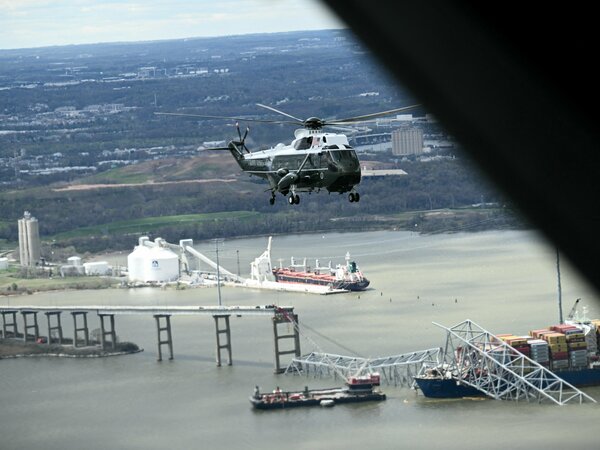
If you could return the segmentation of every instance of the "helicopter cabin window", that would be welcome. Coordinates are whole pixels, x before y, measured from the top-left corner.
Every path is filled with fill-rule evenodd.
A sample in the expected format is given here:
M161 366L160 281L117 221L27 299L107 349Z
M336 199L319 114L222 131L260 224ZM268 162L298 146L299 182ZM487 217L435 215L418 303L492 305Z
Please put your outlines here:
M309 149L312 145L313 138L314 137L310 136L308 137L304 137L298 140L294 143L294 148L297 150L302 150Z
M342 150L340 151L334 151L330 152L334 161L342 162L345 161L351 161L354 159L353 156L353 152L348 150Z
M274 158L273 162L273 166L284 168L290 170L297 170L300 166L304 160L305 156L299 155L301 156L292 156L278 157ZM310 167L312 163L312 159L309 159L304 167Z

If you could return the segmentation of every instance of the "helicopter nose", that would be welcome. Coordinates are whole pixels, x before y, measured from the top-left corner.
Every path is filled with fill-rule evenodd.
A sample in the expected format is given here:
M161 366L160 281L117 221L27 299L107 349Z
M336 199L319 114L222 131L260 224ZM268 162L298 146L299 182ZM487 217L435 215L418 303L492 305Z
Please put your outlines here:
M347 161L344 163L340 165L342 165L342 169L347 172L350 171L354 171L358 170L359 166L359 165L358 161L350 160L352 161Z

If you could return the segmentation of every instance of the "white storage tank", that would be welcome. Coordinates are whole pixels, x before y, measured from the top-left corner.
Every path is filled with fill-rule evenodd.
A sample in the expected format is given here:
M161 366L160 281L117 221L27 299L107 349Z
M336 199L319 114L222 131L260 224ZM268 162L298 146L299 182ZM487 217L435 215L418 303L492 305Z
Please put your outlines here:
M178 255L168 249L157 246L150 248L140 245L135 248L133 252L128 255L128 275L129 281L150 282L161 282L176 281L179 277L179 259Z
M140 245L135 247L133 252L128 255L127 259L128 277L129 281L142 281L143 277L143 268L144 264L143 262L149 249L142 245Z
M8 264L8 258L2 257L4 258L0 258L0 270L7 270L9 265Z

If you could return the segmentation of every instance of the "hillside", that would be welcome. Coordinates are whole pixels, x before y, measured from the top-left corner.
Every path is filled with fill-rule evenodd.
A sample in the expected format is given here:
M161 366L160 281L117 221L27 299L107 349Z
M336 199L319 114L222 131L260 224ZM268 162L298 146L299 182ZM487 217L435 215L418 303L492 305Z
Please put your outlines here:
M273 105L298 117L350 117L417 103L374 65L371 57L347 30L318 31L122 44L106 44L0 51L0 211L0 244L7 249L17 241L17 221L26 209L39 219L41 237L54 248L74 246L78 252L130 248L140 234L158 235L176 241L183 236L198 239L272 233L289 233L323 230L413 227L415 223L439 223L430 230L476 223L481 218L483 227L519 225L504 206L503 198L472 170L452 141L434 121L421 120L418 124L428 142L442 143L423 158L400 158L387 151L369 151L369 144L379 144L391 131L390 125L374 126L371 134L350 138L363 147L359 156L366 166L405 170L407 176L363 179L360 185L361 203L352 205L343 197L323 193L303 196L302 204L291 208L280 195L274 207L268 204L267 183L242 172L227 152L203 151L203 147L221 146L237 134L234 120L156 116L154 112L189 112L197 114L273 119L282 117L258 107L256 103ZM292 140L294 128L286 125L253 124L246 143L253 150ZM436 220L420 211L453 209L453 219ZM465 214L464 208L483 202L499 205L497 209ZM426 112L416 107L413 114L422 118Z

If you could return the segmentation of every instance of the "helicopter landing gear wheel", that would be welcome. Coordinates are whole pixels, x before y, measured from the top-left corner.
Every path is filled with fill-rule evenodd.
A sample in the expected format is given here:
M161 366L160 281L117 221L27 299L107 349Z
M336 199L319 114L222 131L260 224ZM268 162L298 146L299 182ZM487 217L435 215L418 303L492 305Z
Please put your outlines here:
M300 202L300 198L298 194L291 194L288 198L288 202L290 205L299 204Z
M359 202L360 198L360 197L359 193L357 193L351 192L350 194L349 192L348 198L350 202Z
M300 202L300 198L298 194L295 194L294 197L294 204L299 204Z
M275 201L275 196L272 196L269 200L270 205L274 205Z

